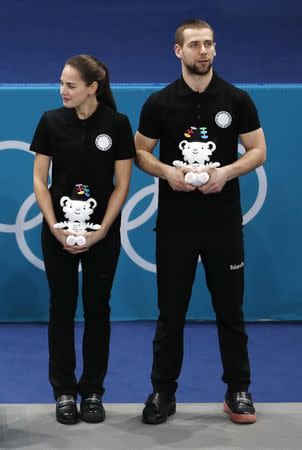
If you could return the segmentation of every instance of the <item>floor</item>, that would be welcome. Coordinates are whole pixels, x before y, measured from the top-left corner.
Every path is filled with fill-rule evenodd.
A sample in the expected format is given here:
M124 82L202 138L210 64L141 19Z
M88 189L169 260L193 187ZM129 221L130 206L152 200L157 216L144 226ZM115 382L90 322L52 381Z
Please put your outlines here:
M196 450L200 449L221 450L229 449L286 450L294 449L301 450L301 445L302 403L257 403L257 422L252 425L238 425L231 422L226 414L222 411L221 404L211 403L186 403L178 404L176 414L170 417L167 423L155 426L142 424L140 420L142 404L105 404L107 416L105 422L101 424L89 424L81 422L71 426L61 425L55 421L54 406L49 404L0 404L0 449L41 449L122 450L129 449L133 450L154 449L158 450L179 449Z
M248 324L249 343L253 380L251 388L257 411L257 422L252 425L240 425L232 423L222 409L222 403L225 387L221 380L221 365L219 357L216 328L214 324L189 323L186 328L184 362L177 395L177 412L164 424L156 426L142 424L140 419L144 401L150 390L151 345L155 323L130 323L113 323L109 369L106 379L106 389L104 400L107 416L104 424L88 424L80 422L72 426L65 426L56 422L54 401L48 381L47 328L45 324L1 324L0 329L0 384L2 388L0 395L0 449L34 449L45 450L49 449L148 450L180 449L197 450L202 449L263 450L278 449L283 450L302 449L302 367L301 360L302 324ZM81 340L83 328L79 323L76 327L76 348L78 359L77 375L81 374Z

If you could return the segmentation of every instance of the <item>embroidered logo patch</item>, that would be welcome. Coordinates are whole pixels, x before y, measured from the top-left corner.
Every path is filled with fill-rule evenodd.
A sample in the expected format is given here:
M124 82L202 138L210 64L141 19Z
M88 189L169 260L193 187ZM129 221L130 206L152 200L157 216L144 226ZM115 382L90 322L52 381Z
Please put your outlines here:
M218 126L222 128L226 128L231 124L232 120L232 116L226 111L221 111L217 113L215 117L215 121Z
M230 270L237 270L242 268L243 266L244 268L244 262L239 263L241 264L230 264Z
M106 151L110 149L112 145L112 141L111 137L106 134L101 134L97 136L95 140L95 144L98 149L102 151Z

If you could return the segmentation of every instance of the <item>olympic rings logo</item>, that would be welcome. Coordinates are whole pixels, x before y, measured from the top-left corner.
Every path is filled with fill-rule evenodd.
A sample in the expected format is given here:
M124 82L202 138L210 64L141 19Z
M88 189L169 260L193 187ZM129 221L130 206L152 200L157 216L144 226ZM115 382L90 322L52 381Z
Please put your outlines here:
M122 245L129 258L136 264L143 269L150 272L156 272L156 268L155 264L144 259L134 248L130 241L128 232L145 224L157 210L158 180L154 177L154 182L138 191L127 201L124 207L122 215L121 234ZM33 192L31 195L24 200L17 214L15 223L11 224L4 224L0 223L0 232L7 233L14 233L20 250L24 257L32 264L40 270L45 270L43 261L32 252L27 243L25 237L25 232L34 228L41 224L43 214L39 213L30 220L25 220L30 209L35 203L35 196ZM256 171L258 182L258 190L256 198L251 208L243 215L243 223L246 224L252 220L258 213L261 209L265 200L267 192L267 178L263 167L261 165ZM30 145L26 142L14 140L8 140L6 141L0 141L0 150L20 150L35 155L29 149ZM134 219L130 220L130 216L133 210L141 200L150 195L152 196L150 204L143 213ZM245 153L244 147L240 143L237 150L241 155Z
M25 238L25 232L39 225L42 221L42 214L40 213L30 220L26 221L26 217L29 210L35 203L35 196L33 192L22 204L17 214L15 224L0 224L0 232L9 233L15 233L17 243L22 253L26 259L36 267L44 271L44 262L35 255L33 254L28 245ZM29 150L30 145L28 143L21 141L9 140L0 142L0 150L9 150L14 149L21 150L34 155L34 153Z

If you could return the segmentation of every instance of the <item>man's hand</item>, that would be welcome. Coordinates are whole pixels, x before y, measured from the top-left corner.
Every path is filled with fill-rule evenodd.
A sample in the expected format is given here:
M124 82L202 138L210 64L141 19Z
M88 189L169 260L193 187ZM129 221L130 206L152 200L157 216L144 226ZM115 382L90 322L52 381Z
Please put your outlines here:
M228 180L227 172L226 167L220 167L222 168L218 168L210 169L207 171L210 177L207 183L197 188L204 194L209 194L218 193L221 191Z
M186 173L190 172L192 170L185 167L177 167L167 166L165 172L165 178L171 187L174 191L183 191L188 192L192 191L196 189L196 187L191 185L191 184L186 183L184 179Z

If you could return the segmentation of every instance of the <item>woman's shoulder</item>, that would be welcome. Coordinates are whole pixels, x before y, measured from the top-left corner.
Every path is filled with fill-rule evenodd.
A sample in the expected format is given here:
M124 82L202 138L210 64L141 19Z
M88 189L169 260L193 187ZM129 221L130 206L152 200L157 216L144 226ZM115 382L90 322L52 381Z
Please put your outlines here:
M73 124L75 119L75 115L72 109L62 107L55 109L46 111L43 115L44 123L46 123L48 127L52 128L50 129L55 129L68 126L68 125Z
M68 108L60 107L60 108L49 110L48 110L44 112L44 116L49 119L54 119L58 118L65 117L69 116L71 111L68 110Z
M103 105L100 111L101 115L102 113L104 114L108 117L110 117L117 126L121 125L126 124L129 122L129 119L127 115L121 112L107 106Z

